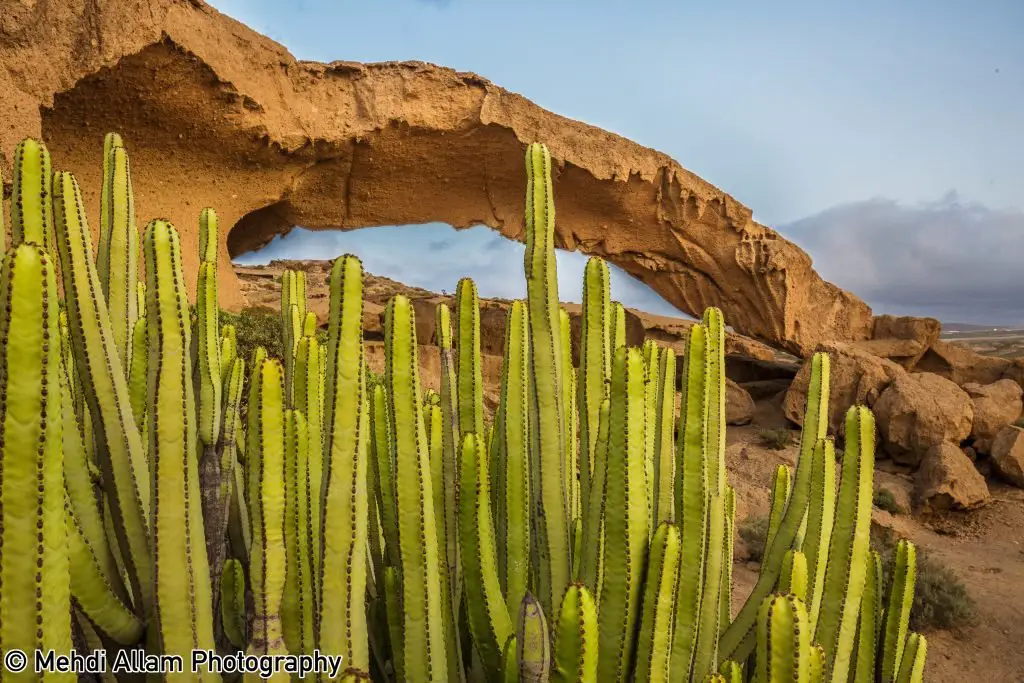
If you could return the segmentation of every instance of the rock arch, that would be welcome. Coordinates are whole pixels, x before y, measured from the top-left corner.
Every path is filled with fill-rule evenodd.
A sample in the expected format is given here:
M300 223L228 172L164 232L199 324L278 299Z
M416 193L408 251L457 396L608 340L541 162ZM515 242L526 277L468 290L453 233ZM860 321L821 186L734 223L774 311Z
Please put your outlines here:
M99 150L105 130L122 132L131 152L139 222L160 214L176 222L191 259L200 208L216 206L224 224L222 303L235 308L243 303L227 257L257 247L293 225L326 230L442 221L459 228L483 223L514 239L522 239L523 153L528 141L546 141L554 157L559 246L602 256L641 279L684 312L694 313L718 304L735 330L802 355L824 339L860 339L870 337L872 314L864 302L818 277L806 252L751 219L750 210L660 153L600 129L558 116L473 74L420 63L314 63L297 61L281 46L195 0L146 0L115 12L90 3L73 8L58 0L38 0L32 8L13 0L0 0L0 93L0 119L11 123L0 131L5 171L18 138L42 134L52 146L55 164L78 174L95 217L99 182ZM194 276L195 262L185 261L186 272Z

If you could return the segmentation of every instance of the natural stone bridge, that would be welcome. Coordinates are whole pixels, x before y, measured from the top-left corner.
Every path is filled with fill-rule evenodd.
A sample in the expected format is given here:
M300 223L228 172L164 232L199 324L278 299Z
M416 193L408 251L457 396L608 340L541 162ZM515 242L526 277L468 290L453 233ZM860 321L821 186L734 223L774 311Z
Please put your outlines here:
M860 299L819 278L805 252L752 219L750 210L660 153L600 129L560 117L475 75L421 63L325 64L297 61L281 46L195 0L140 0L130 3L53 0L0 0L0 159L8 183L12 151L23 136L42 136L50 145L56 167L72 170L83 184L95 233L103 135L110 129L122 133L131 156L139 228L156 215L170 218L182 233L188 278L195 280L198 213L203 206L215 206L223 220L222 304L235 309L244 303L227 258L258 247L295 225L328 230L444 221L459 229L484 223L512 239L523 240L524 148L532 140L547 142L556 161L557 246L603 256L640 279L680 309L695 315L711 304L721 307L735 330L804 356L821 340L865 339L871 335L872 312Z

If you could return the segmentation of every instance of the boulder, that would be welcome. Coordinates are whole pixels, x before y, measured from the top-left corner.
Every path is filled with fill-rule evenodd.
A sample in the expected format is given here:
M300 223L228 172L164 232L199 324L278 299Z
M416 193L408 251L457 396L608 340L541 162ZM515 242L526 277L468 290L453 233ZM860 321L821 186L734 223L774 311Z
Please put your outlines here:
M874 339L854 342L855 346L881 358L887 359L897 363L906 369L911 370L925 350L919 341L909 339Z
M874 318L872 339L877 340L904 340L914 343L900 346L892 345L887 348L893 355L885 356L898 362L908 370L912 370L927 351L939 338L941 331L941 323L934 318L882 315Z
M999 432L995 438L992 447L991 460L997 474L1010 483L1018 487L1024 488L1024 429L1014 426L1008 426Z
M933 446L943 443L951 443L957 446L970 435L973 418L973 405L967 393L945 378L929 373L915 373L899 376L885 389L873 406L884 450L897 462L911 466L917 466L926 452Z
M973 463L956 445L949 443L942 443L933 446L927 450L923 457L915 479L915 495L919 504L927 511L970 510L985 505L990 499L990 493L984 478L975 468Z
M902 367L890 361L878 357L850 344L839 342L831 342L820 345L815 350L829 353L831 372L830 378L829 429L832 434L841 434L846 412L852 405L863 404L871 407L890 383L906 374ZM807 398L807 392L810 379L810 363L805 363L794 379L784 399L783 406L787 419L798 425L802 424Z
M754 400L748 392L738 384L726 378L726 424L736 426L749 424L753 419L755 408Z
M938 374L960 385L973 382L984 385L993 383L1003 378L1012 365L1010 360L1002 358L981 355L966 347L940 340L936 340L915 366L916 371Z
M974 415L971 433L974 449L978 452L989 453L994 438L1002 429L1018 420L1024 408L1022 401L1022 387L1011 379L1003 379L988 385L981 385L974 383L965 384L963 388L972 399L974 406Z

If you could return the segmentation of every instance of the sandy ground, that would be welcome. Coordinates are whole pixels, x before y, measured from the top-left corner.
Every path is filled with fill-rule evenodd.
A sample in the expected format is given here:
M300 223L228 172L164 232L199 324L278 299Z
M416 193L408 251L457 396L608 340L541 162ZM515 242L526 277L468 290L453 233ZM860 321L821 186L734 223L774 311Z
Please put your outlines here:
M931 522L875 510L873 524L891 527L898 537L906 537L949 566L963 581L977 604L978 624L958 632L938 631L926 632L929 643L926 681L930 683L999 682L1024 683L1024 560L1024 491L990 482L994 501L984 509ZM775 467L780 462L795 464L796 445L780 451L766 449L757 444L757 435L761 427L729 427L727 458L730 481L738 491L738 519L768 512L768 486ZM734 567L734 609L738 609L756 581L758 568L756 563L738 560ZM904 495L909 489L908 477L887 472L887 462L880 461L876 473L876 482ZM778 424L779 418L771 406L759 405L757 422Z

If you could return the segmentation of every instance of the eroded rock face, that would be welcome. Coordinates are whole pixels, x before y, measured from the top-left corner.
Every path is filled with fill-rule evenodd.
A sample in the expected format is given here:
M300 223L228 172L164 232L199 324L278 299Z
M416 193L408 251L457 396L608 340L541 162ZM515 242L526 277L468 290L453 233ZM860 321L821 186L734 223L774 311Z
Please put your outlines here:
M915 494L918 502L926 511L969 510L985 505L990 500L990 493L984 478L975 468L969 457L958 446L948 443L942 443L931 447L923 457L920 468L915 477Z
M475 75L421 63L315 63L298 61L281 46L195 0L142 0L132 3L0 0L0 160L8 178L13 147L24 136L42 136L51 147L56 167L73 171L82 184L96 231L103 133L113 129L122 133L131 156L139 228L151 217L168 217L181 232L184 270L193 287L197 268L198 212L213 205L222 218L221 304L237 310L244 302L227 258L256 248L298 224L317 230L444 221L459 229L484 223L512 239L523 240L524 152L526 143L543 140L551 150L558 215L557 246L603 256L638 277L680 309L696 316L707 306L720 306L735 330L802 356L825 339L859 340L871 337L873 321L869 308L856 297L820 279L806 253L751 217L751 210L660 153L600 129L560 117Z
M1024 488L1024 429L1014 426L1008 426L999 432L994 441L992 448L992 461L996 471L1002 478L1020 488Z
M830 359L830 370L829 434L844 434L845 415L851 406L860 404L872 407L889 384L897 378L906 374L902 367L893 362L870 353L853 344L827 343L819 346L816 351L826 352ZM811 363L805 363L792 381L784 399L783 408L786 418L801 426L805 414L811 367Z
M993 383L1003 378L1011 369L1013 365L1012 361L1003 358L981 355L970 349L956 344L939 340L934 342L916 365L916 370L940 375L959 385L974 383L985 385Z
M974 415L971 433L975 450L982 453L990 453L993 439L1002 429L1016 421L1022 414L1022 387L1013 380L1005 379L985 386L972 383L965 384L963 388L971 398L974 406Z
M930 448L938 444L949 443L957 446L970 435L973 418L973 405L969 396L951 381L931 373L915 373L898 376L882 393L873 406L884 450L897 462L916 467Z

